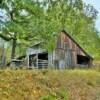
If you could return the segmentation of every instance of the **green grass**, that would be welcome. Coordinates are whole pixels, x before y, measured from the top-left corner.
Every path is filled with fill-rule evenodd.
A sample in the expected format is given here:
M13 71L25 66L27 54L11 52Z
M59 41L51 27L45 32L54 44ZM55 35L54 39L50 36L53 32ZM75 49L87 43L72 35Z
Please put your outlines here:
M35 70L13 70L7 69L9 70L1 70L0 73L0 100L100 100L100 72L96 70L64 70L66 71L60 70L41 70L43 71Z

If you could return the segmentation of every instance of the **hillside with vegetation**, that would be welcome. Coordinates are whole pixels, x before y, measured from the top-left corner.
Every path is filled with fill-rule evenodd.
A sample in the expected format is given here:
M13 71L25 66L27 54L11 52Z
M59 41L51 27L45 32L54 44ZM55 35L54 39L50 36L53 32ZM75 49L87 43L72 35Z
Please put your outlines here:
M69 70L64 71L60 70L61 71L55 70L44 70L40 71L36 70L11 70L7 69L9 70L1 70L0 73L0 100L100 100L100 72L95 70L73 70L67 71Z
M54 44L56 36L58 35L60 31L64 29L65 30L85 49L93 58L98 59L100 58L100 39L98 30L95 28L95 24L97 16L97 10L91 5L90 4L86 5L83 1L84 0L0 0L0 10L1 14L0 19L0 37L6 41L4 41L0 42L5 54L7 62L11 59L13 59L25 54L25 52L26 48L34 43L41 41L39 40L44 41L43 49L44 48L45 48L50 52L54 47L55 49Z

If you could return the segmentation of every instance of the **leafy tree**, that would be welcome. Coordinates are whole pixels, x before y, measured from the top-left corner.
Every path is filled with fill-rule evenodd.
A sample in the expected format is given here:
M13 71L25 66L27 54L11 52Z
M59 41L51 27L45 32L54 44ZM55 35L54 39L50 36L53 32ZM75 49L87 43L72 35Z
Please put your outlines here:
M4 9L6 12L6 16L8 20L9 21L7 21L3 24L4 26L2 29L2 34L0 34L0 38L1 37L6 40L8 41L12 41L12 51L11 58L12 60L15 56L15 50L17 45L20 44L25 44L30 43L35 36L36 38L37 28L39 27L36 27L37 23L37 18L41 16L42 14L42 10L40 8L39 3L34 2L30 0L26 1L28 0L3 0L1 3L1 9Z
M22 49L23 44L25 46L33 44L33 41L44 41L43 47L47 49L48 51L52 51L55 47L55 43L56 37L61 30L64 29L68 32L72 34L69 34L76 39L79 44L80 44L91 54L93 54L93 51L96 50L97 52L98 53L94 53L94 57L96 57L100 55L98 51L100 50L99 43L100 43L100 39L97 34L98 32L95 27L95 23L97 15L97 11L96 10L93 6L84 4L83 1L84 0L1 0L0 3L0 8L4 10L6 16L6 20L2 21L1 19L1 26L2 34L0 34L0 37L8 41L10 41L10 44L12 44L12 51L11 58L13 59L15 56L15 50L17 50L17 53L19 48L21 49L18 51L26 51Z
M55 0L43 0L43 3L42 3L45 10L45 20L44 18L45 25L43 25L45 29L44 34L44 36L48 36L48 39L54 38L55 39L53 35L56 34L57 36L59 32L63 29L67 30L67 32L72 33L69 35L72 35L77 41L81 45L85 48L87 52L89 52L92 56L96 57L98 55L99 57L98 52L97 54L98 50L96 53L93 53L94 49L95 51L97 47L97 45L99 50L100 48L98 45L100 43L100 38L99 38L97 33L98 33L95 27L95 23L97 15L97 11L93 6L84 4L82 0L59 0L61 1ZM52 47L52 43L54 44L54 42L52 42L51 41L51 45ZM92 37L91 38L91 39L88 38ZM47 44L49 43L47 42L46 42ZM91 45L88 45L89 44ZM50 48L50 45L49 46Z

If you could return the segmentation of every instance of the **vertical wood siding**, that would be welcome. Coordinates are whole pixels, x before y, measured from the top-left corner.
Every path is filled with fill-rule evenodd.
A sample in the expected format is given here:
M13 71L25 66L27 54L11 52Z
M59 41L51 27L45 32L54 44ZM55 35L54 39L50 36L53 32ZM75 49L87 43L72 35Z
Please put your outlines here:
M87 56L83 51L80 47L79 49L79 46L73 42L71 38L70 38L63 32L61 32L57 40L57 47L56 45L57 48L55 50L55 59L59 61L63 60L63 61L67 62L67 65L70 66L76 66L77 64L77 55ZM65 50L64 45L65 41L67 44L67 50Z

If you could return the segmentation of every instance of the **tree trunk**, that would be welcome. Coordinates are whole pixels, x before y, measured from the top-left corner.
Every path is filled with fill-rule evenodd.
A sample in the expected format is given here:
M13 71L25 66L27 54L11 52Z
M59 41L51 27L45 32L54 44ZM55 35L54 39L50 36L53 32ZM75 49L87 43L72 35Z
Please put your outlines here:
M4 44L4 40L1 42L3 42L2 51L2 65L5 65L5 51Z
M12 47L11 58L12 59L16 58L15 57L15 52L17 43L16 39L13 39Z

